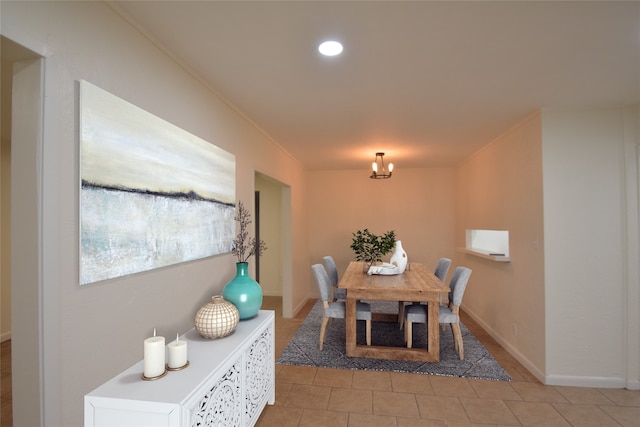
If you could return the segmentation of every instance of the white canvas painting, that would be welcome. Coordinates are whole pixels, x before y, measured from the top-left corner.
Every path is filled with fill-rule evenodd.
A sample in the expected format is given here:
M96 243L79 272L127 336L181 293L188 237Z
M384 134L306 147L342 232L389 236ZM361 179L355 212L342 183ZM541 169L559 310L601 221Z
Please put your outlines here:
M85 81L80 81L80 155L81 159L80 236L80 281L81 285L229 252L235 232L235 156Z

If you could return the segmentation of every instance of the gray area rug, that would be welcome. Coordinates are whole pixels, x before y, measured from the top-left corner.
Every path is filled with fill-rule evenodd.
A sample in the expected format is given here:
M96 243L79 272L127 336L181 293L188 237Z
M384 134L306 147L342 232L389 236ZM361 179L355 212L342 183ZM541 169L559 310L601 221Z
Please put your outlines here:
M278 364L346 369L403 372L482 379L512 381L512 379L487 350L464 325L460 324L463 338L465 359L461 361L454 348L453 338L449 325L440 336L440 362L434 363L347 357L345 339L345 319L332 319L327 328L323 351L319 350L319 336L322 317L322 302L318 300L277 361ZM403 333L396 322L372 322L372 345L393 346L403 347ZM426 348L426 328L414 324L413 348ZM372 301L372 311L397 313L397 302L385 301ZM357 343L365 345L365 325L363 321L357 321Z

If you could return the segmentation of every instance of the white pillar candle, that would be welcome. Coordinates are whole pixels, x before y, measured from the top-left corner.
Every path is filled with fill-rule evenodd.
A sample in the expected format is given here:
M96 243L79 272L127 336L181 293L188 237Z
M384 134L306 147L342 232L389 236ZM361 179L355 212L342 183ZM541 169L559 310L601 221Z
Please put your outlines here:
M187 341L179 341L179 336L177 336L176 340L168 344L168 367L173 369L183 367L187 362Z
M156 377L162 375L165 371L165 338L161 336L156 336L156 331L154 327L154 336L144 340L144 371L143 373L145 377L150 378Z

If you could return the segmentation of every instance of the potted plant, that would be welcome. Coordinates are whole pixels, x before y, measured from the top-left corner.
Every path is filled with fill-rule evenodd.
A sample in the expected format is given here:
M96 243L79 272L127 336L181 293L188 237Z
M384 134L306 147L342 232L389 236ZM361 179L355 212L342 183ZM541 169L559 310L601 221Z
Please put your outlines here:
M352 233L353 237L351 248L354 252L356 261L364 261L364 271L368 270L370 266L382 261L382 257L391 251L394 247L396 239L394 230L389 231L383 235L378 236L365 229Z
M251 224L250 213L244 206L240 200L237 205L237 211L234 219L239 225L239 231L232 243L232 252L235 256L237 260L236 265L236 275L224 288L222 294L224 299L234 304L238 309L240 316L240 320L248 319L256 315L261 308L262 300L262 289L258 282L251 278L248 273L248 259L252 256L261 256L263 252L267 249L265 242L254 237L249 238L248 225Z

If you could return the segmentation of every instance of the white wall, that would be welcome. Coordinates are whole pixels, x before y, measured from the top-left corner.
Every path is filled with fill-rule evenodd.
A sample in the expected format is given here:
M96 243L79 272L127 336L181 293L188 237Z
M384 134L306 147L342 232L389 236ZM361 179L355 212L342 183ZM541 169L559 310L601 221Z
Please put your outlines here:
M545 365L544 261L542 256L547 244L543 240L541 122L540 115L536 114L510 130L474 155L457 169L456 243L458 247L466 247L465 229L508 230L511 262L507 263L496 262L467 254L458 253L453 264L462 264L472 269L472 275L464 296L462 308L484 327L487 331L539 379L544 379Z
M301 306L307 296L307 268L308 264L304 172L299 164L229 108L105 4L100 2L2 2L2 35L45 55L44 149L41 155L42 225L42 289L34 289L38 297L18 304L42 304L42 330L31 331L36 339L42 333L40 344L43 356L44 415L47 425L82 425L83 395L139 359L142 355L142 342L154 328L168 336L191 329L194 313L234 275L235 267L231 254L213 257L81 287L78 283L78 126L77 118L78 80L86 80L236 155L237 166L236 195L253 211L254 174L257 169L291 187L291 271L284 272L293 284L290 303ZM14 425L35 425L26 408L38 405L37 387L30 402L14 402ZM30 373L14 368L14 382L28 381ZM15 345L13 359L23 357L25 348Z
M640 390L640 253L640 106L625 108L624 120L625 128L624 134L625 158L625 177L626 201L625 205L626 217L625 229L626 239L626 267L625 271L626 281L626 312L627 320L626 325L627 351L626 362L627 366L626 387L633 390Z
M41 197L40 186L42 174L37 161L42 152L42 105L44 97L44 60L38 59L14 62L13 82L11 153L11 231L11 276L12 372L20 372L19 376L12 375L12 396L13 412L28 416L13 420L15 424L38 425L43 414L42 399L43 382L42 367L47 360L42 356L42 300L40 292L42 288L41 225Z
M604 108L584 111L544 111L542 117L543 126L542 141L543 146L546 324L546 382L553 384L583 385L609 387L624 387L631 378L627 378L627 348L637 346L640 335L637 324L629 324L627 295L630 286L637 293L638 283L627 283L625 271L631 263L631 270L638 271L638 259L627 258L627 239L634 239L637 243L638 236L626 235L626 187L630 185L638 192L638 183L625 182L625 128L633 115L625 115L625 108ZM638 126L636 113L634 128Z

